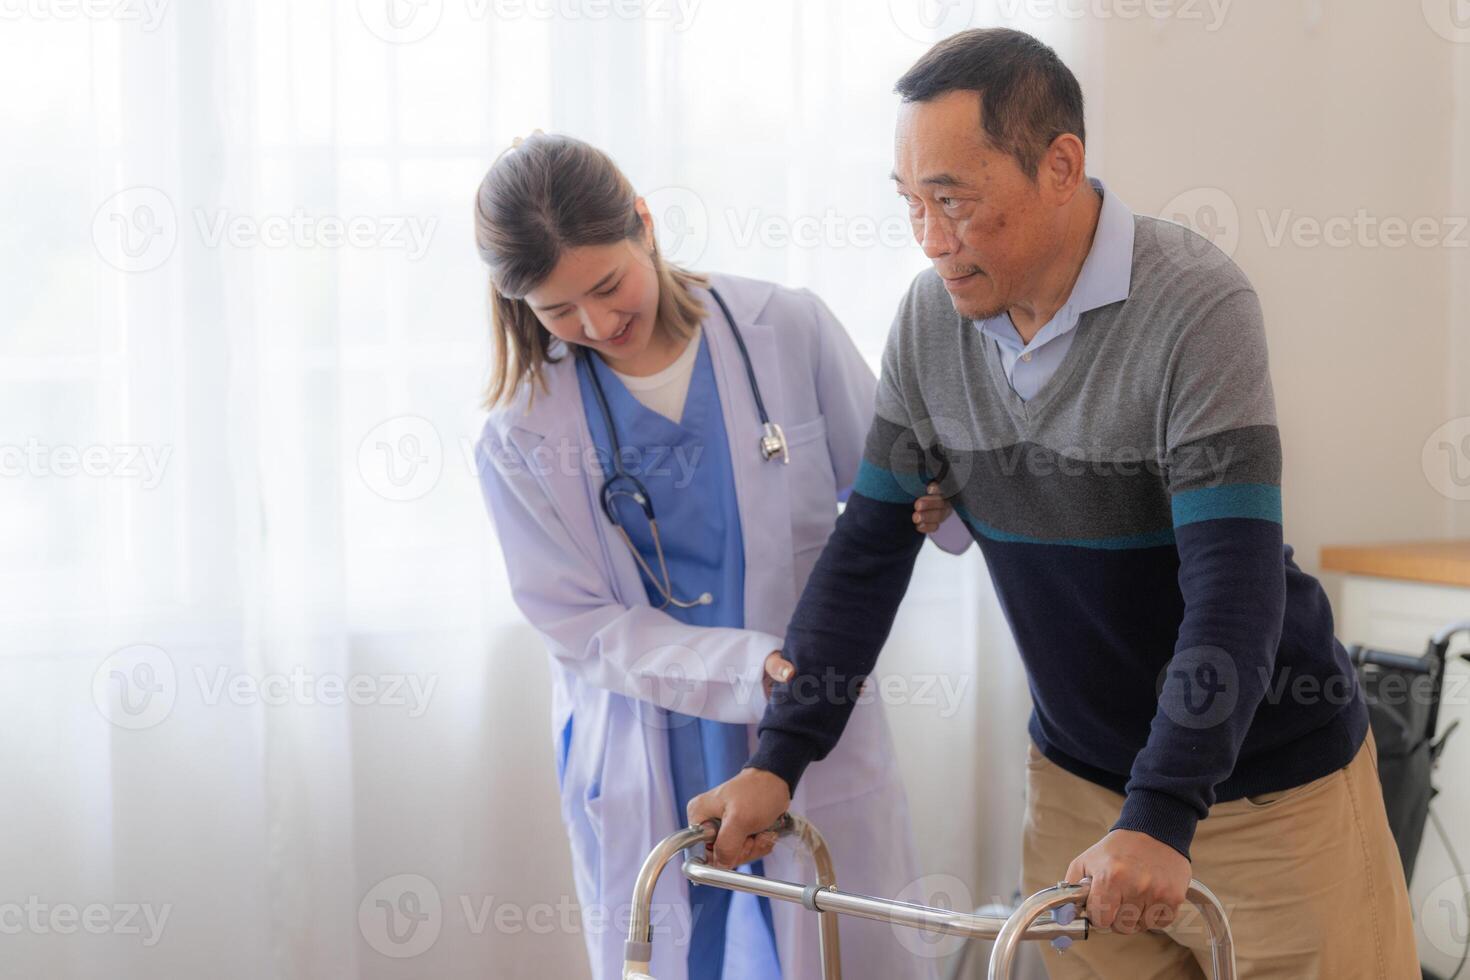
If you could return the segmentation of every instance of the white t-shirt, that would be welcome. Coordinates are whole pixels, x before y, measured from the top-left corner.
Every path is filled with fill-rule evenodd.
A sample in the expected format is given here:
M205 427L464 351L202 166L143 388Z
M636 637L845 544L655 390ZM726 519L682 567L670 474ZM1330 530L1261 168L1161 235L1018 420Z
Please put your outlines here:
M673 363L655 374L646 376L631 376L613 371L632 395L643 405L676 423L680 422L698 353L701 336L701 329L697 324L683 351Z

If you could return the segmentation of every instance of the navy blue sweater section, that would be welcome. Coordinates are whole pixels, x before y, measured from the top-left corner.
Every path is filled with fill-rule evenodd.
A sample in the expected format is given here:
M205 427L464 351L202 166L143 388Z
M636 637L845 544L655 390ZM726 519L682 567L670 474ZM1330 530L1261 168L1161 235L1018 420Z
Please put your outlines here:
M1248 516L1207 518L1178 525L1169 544L1103 548L992 537L971 521L1028 672L1034 708L1029 733L1045 756L1080 777L1124 795L1116 827L1147 833L1187 855L1196 825L1214 802L1291 788L1351 762L1367 731L1367 712L1344 651L1334 638L1331 611L1317 581L1296 567L1277 521ZM923 539L911 523L912 499L874 499L861 491L874 486L871 471L852 494L798 604L786 636L785 653L798 669L790 684L776 685L750 765L775 772L794 789L806 766L832 750L850 714L858 680L871 672L890 631Z

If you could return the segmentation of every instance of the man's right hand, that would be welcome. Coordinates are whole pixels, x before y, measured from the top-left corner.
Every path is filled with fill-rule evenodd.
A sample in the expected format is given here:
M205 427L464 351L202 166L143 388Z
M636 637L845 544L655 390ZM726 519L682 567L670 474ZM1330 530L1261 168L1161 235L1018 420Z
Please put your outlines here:
M724 783L690 800L687 809L688 822L693 827L712 819L720 820L720 828L712 849L707 847L710 865L730 869L764 857L772 851L776 842L776 834L767 831L790 806L790 791L784 779L766 770L746 768Z

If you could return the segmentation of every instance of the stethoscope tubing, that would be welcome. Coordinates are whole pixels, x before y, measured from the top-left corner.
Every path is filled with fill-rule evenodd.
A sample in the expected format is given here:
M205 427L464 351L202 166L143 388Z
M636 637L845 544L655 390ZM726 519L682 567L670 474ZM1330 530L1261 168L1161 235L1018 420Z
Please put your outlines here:
M596 401L611 443L613 473L605 479L599 493L601 507L610 522L626 543L639 567L663 597L665 604L685 608L710 604L713 600L707 591L691 602L674 597L651 497L645 485L625 468L622 461L621 444L603 387L594 365L589 362L585 366L588 372ZM719 307L732 332L741 356L763 431L761 450L764 459L769 460L779 453L789 463L789 455L781 428L770 421L749 353L741 332L723 297L712 286L709 291ZM618 519L613 501L619 495L631 497L640 507L649 523L652 539L661 575L655 576ZM633 492L617 489L620 482L632 484ZM576 354L583 359L590 357L586 349L579 347Z

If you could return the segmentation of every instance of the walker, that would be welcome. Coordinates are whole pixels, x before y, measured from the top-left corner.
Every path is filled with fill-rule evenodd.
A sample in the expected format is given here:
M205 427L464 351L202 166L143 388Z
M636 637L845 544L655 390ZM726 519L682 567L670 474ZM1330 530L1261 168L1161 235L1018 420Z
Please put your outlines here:
M1085 941L1093 930L1085 916L1074 911L1085 903L1089 883L1053 885L1027 898L1007 917L963 913L843 892L836 887L830 852L820 833L803 817L787 813L771 829L780 837L794 837L812 858L818 881L805 885L710 867L701 853L684 859L682 871L689 881L800 904L819 915L820 956L823 980L841 980L837 916L844 914L952 935L995 941L988 971L989 980L1009 980L1020 940ZM703 844L712 824L682 829L660 842L647 857L635 882L623 971L623 980L655 980L648 971L652 957L650 909L655 885L668 862L678 853ZM1236 965L1231 935L1224 909L1217 897L1199 881L1191 881L1186 899L1198 908L1209 934L1214 980L1236 980ZM1056 914L1064 905L1073 907Z

